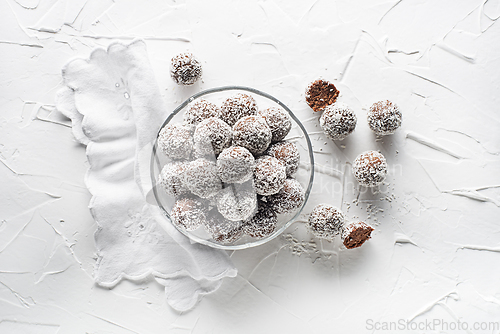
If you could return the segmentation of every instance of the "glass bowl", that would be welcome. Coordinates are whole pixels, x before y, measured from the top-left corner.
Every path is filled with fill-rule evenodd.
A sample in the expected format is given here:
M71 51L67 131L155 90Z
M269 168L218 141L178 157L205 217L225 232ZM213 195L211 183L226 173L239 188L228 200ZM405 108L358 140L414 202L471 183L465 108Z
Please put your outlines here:
M290 116L292 126L290 131L284 140L294 142L300 152L300 162L299 169L293 176L301 185L305 191L305 196L302 205L291 213L278 215L278 223L273 233L263 239L258 239L245 235L233 243L223 243L216 241L201 227L193 231L189 231L172 223L179 231L193 241L212 247L227 250L245 249L263 244L275 238L279 235L297 219L308 199L313 182L314 174L314 162L312 146L308 135L304 127L299 120L288 107L276 98L268 94L252 88L239 86L226 86L205 90L192 96L177 107L167 118L161 128L169 124L183 123L183 115L190 103L202 98L220 106L223 100L238 93L244 93L252 96L255 100L259 109L263 109L271 107L282 107ZM158 149L158 132L153 148L150 166L154 197L157 204L166 218L171 223L170 213L176 199L168 195L158 181L159 176L164 165L172 160L165 156L162 151Z

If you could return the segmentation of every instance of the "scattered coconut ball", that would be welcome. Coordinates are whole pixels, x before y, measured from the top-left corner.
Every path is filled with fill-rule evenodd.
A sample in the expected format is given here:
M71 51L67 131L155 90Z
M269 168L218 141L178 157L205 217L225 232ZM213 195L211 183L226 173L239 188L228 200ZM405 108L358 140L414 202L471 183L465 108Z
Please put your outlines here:
M276 212L268 205L262 202L259 202L257 211L253 217L245 222L243 227L244 233L254 238L261 239L270 236L276 229L278 221Z
M173 222L176 226L181 227L189 231L195 230L205 222L207 215L208 211L206 206L199 199L186 197L181 199L177 200L172 208L171 213L171 217Z
M271 131L264 118L253 115L251 116L246 116L237 121L233 127L233 139L234 145L242 146L248 149L252 154L257 155L262 154L267 148L271 142L272 135Z
M312 233L317 237L322 238L328 240L333 240L335 236L341 233L344 223L345 219L343 213L338 209L331 205L325 204L318 204L312 211L309 217L308 221L307 226Z
M287 177L291 176L298 170L300 161L300 154L297 146L295 143L283 141L284 142L278 142L270 145L265 154L275 157L279 160L285 165Z
M220 109L215 104L203 99L199 99L189 104L187 109L183 116L185 123L191 125L196 126L201 122L207 119L214 117L220 117Z
M182 85L192 85L202 77L202 66L200 62L196 59L192 53L187 52L179 54L172 58L171 63L170 73L172 78L177 84Z
M246 94L239 93L227 99L222 103L221 108L221 113L220 118L232 127L240 118L247 116L254 115L257 113L257 106L256 102L253 97Z
M220 119L212 117L203 121L197 125L193 135L194 143L195 157L209 157L213 158L220 154L224 148L231 147L232 135L232 131L230 126Z
M367 187L374 187L382 183L385 179L387 174L387 170L388 166L385 158L382 154L376 151L366 151L357 156L357 157L353 163L353 167L352 168L354 176L359 183Z
M176 197L189 192L183 181L183 174L186 170L189 165L187 162L174 161L165 165L160 173L158 182L163 188L167 194L171 196Z
M193 149L193 140L191 136L191 131L178 122L173 124L168 124L160 131L158 139L158 145L161 150L164 154L172 159L189 159L191 153Z
M320 125L323 130L328 137L333 140L343 140L350 134L354 131L357 122L357 118L351 108L346 105L342 103L336 103L338 104L331 105L325 108L322 115L320 119Z
M253 182L250 181L244 184L232 184L219 192L217 199L217 207L219 212L227 219L233 221L238 221L248 219L255 213L257 202L257 196L253 187Z
M374 229L370 226L363 222L359 221L360 222L352 222L345 224L342 230L342 240L344 245L347 249L351 249L356 248L361 246L371 237L371 233Z
M367 118L370 129L378 135L388 135L392 134L401 126L402 120L402 114L398 106L392 102L388 100L384 101L380 101L373 104L370 108L367 114Z
M304 203L305 197L305 191L301 185L297 180L293 179L286 179L283 186L278 193L275 194L268 197L268 201L270 205L275 212L279 214L292 212L300 207Z
M333 84L327 81L319 79L313 82L306 88L306 101L309 106L316 112L324 109L325 107L334 103L338 97L340 92L337 89Z
M262 156L257 158L255 162L254 175L254 183L255 189L257 194L266 196L274 194L280 191L284 184L286 179L286 169L283 163L277 159L273 157L269 156Z
M253 155L246 148L239 146L233 146L223 150L217 159L217 167L220 179L225 183L242 183L248 181L253 177L253 173L255 160Z
M265 119L267 124L271 130L272 136L271 142L277 142L282 140L286 137L290 130L292 125L289 114L281 108L275 107L271 107L263 110L259 110L257 114Z
M222 188L222 183L218 175L217 170L216 163L203 158L199 158L190 162L184 174L183 180L188 189L194 194L202 198L209 198L217 194Z
M224 244L228 244L233 243L239 239L243 236L243 223L240 221L231 221L223 217L216 209L209 212L207 220L204 225L206 230L211 236L215 241Z

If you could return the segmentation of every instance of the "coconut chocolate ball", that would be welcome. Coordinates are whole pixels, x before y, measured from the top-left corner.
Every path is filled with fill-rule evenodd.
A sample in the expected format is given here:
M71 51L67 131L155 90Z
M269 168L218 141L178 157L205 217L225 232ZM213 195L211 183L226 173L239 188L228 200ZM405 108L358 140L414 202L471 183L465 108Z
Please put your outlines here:
M199 158L190 162L183 175L183 181L187 188L194 194L202 198L209 198L215 196L222 188L222 183L218 175L217 170L216 163L203 158Z
M342 230L342 240L344 245L347 249L351 249L359 247L363 245L365 241L371 238L371 233L374 229L370 226L363 222L359 221L360 222L352 222L345 224Z
M277 142L282 140L286 137L290 130L292 125L289 114L284 110L280 108L276 107L271 107L266 109L257 111L257 114L265 119L267 124L271 130L272 136L271 142Z
M233 146L223 150L217 159L217 168L220 179L225 183L242 183L252 179L255 161L254 156L246 148L239 146Z
M278 142L270 145L265 154L275 157L279 160L285 165L287 177L292 176L298 169L300 161L300 154L297 146L295 143L283 141L284 142Z
M224 244L228 244L233 243L239 239L243 236L243 223L240 221L231 221L225 218L216 210L213 210L209 212L207 220L204 225L206 230L211 236L215 241Z
M244 117L237 121L233 127L233 141L234 145L242 146L248 149L252 154L257 155L262 154L268 147L271 142L272 135L271 131L264 118L254 115Z
M262 156L257 158L255 162L254 175L254 183L255 189L257 194L266 196L275 194L282 188L285 182L286 178L286 169L283 163L277 159L273 157L269 156Z
M181 199L177 200L172 208L171 212L171 216L173 223L177 226L185 229L189 231L195 230L205 222L208 212L207 207L199 199L186 197Z
M341 233L344 223L345 219L343 213L338 209L331 205L325 204L318 204L312 211L309 217L307 225L308 229L317 237L322 238L328 240L333 240L335 236Z
M356 126L357 120L356 116L350 107L342 103L336 103L338 104L331 105L325 108L322 115L320 119L320 125L323 130L328 137L333 140L344 140L347 136L353 132Z
M238 221L250 218L255 212L257 204L257 196L253 187L252 181L250 181L245 184L233 184L221 190L217 197L217 207L219 212L227 219L233 221Z
M374 187L380 184L385 180L387 173L387 163L385 157L380 153L376 151L366 151L357 156L353 164L352 168L354 176L360 184L369 187Z
M327 106L333 104L336 100L340 93L334 85L330 82L321 79L313 82L306 88L306 101L309 106L316 112L322 110Z
M202 77L202 66L200 62L196 59L192 53L186 52L177 55L171 59L171 63L170 74L172 78L177 84L182 85L192 85Z
M203 99L199 99L189 104L187 109L183 117L185 123L191 125L195 126L207 119L214 117L220 117L220 109L215 104Z
M187 162L174 161L165 165L160 173L158 182L163 188L167 194L173 197L176 197L189 192L183 181L183 174L186 170L189 165Z
M284 184L278 193L275 194L268 197L268 202L274 211L279 214L292 212L300 207L304 203L305 197L305 191L301 185L297 180L293 179L286 179Z
M203 121L197 125L193 135L194 143L194 152L196 157L208 157L213 158L220 154L224 148L231 147L232 135L232 131L230 126L220 119L212 117Z
M367 118L370 129L378 135L389 135L394 133L396 129L400 127L402 122L402 114L398 106L392 102L388 100L384 101L380 101L373 104L370 108L367 114Z
M249 95L240 93L226 99L221 106L221 113L220 118L224 121L232 127L237 121L243 117L257 114L257 105L255 100Z
M193 140L191 136L191 131L178 122L173 124L168 124L160 131L158 139L158 146L164 154L172 159L189 159L191 153L193 149Z
M243 227L244 233L254 238L262 239L271 235L276 229L278 221L276 212L268 205L262 202L259 202L257 211L253 217L245 222Z

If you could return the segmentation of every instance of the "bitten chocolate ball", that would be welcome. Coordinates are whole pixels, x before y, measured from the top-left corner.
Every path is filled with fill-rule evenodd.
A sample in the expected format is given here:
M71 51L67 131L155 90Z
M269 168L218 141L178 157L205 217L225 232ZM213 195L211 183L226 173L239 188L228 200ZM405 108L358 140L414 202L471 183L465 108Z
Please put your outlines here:
M285 165L287 177L291 176L298 170L300 161L300 154L297 146L295 143L283 141L284 142L278 142L270 145L265 154L275 157L279 160Z
M286 169L283 163L277 159L273 157L269 156L262 156L257 158L255 162L254 175L254 184L257 194L266 196L274 194L278 192L283 186L285 182L286 178Z
M352 168L354 176L360 184L369 187L373 187L377 186L382 183L385 179L387 174L387 163L385 157L381 153L374 151L367 151L360 154L355 160Z
M187 52L179 54L172 58L171 63L170 73L172 78L177 84L182 85L192 85L202 77L202 66L200 62L195 58L193 54Z
M252 154L257 155L262 154L268 147L271 142L272 135L271 131L264 118L255 115L253 116L246 116L237 121L233 127L233 144L247 148Z
M227 99L222 103L221 108L221 113L220 118L232 127L239 119L246 116L255 115L258 109L256 102L252 97L246 94L239 93Z
M172 220L175 225L183 228L189 231L195 230L205 222L208 211L206 206L200 200L193 198L183 198L176 201L171 211L171 216Z
M164 166L160 174L158 182L163 188L168 195L175 197L185 194L189 192L183 181L183 174L186 170L189 165L188 162L182 162L176 161L167 164Z
M374 229L370 226L365 223L360 221L361 222L352 222L345 224L342 230L342 240L344 245L347 249L351 249L356 248L361 246L371 237L371 233Z
M210 118L203 121L197 125L193 135L194 143L194 152L196 157L205 157L214 158L221 153L223 149L231 146L233 134L230 126L223 121L217 118Z
M243 227L244 233L254 238L262 239L271 235L276 229L278 221L276 212L273 210L266 204L262 202L259 202L257 211L253 217L245 222Z
M268 197L268 202L274 211L279 214L292 212L300 207L304 203L305 197L305 191L301 185L297 180L293 179L286 179L284 184L278 193L275 194Z
M191 131L179 123L166 125L160 132L158 139L158 146L164 154L172 159L189 159L191 153L193 149L193 140L191 136Z
M219 176L224 183L242 183L252 179L255 161L254 156L246 148L239 146L233 146L223 150L217 159L217 167Z
M336 100L340 93L335 86L331 83L327 81L319 79L313 82L306 88L306 101L309 106L316 112L322 110L327 106L333 104Z
M384 101L380 101L373 104L370 108L367 114L367 118L370 129L378 135L388 135L392 134L401 126L402 120L402 114L398 106L392 102L388 100Z
M186 124L197 126L201 122L207 119L214 117L220 117L220 109L215 104L210 102L203 99L199 99L190 104L184 114L184 120Z
M331 205L325 204L318 204L312 211L309 217L307 225L308 229L316 236L328 240L333 240L336 235L340 234L345 220L343 213L338 209Z
M244 184L232 184L221 190L217 196L217 207L219 212L227 219L233 221L238 221L248 219L255 213L257 202L257 196L253 187L253 182L250 181Z
M192 193L202 198L209 198L215 196L222 188L222 183L218 175L217 170L216 163L203 158L199 158L189 163L189 165L183 175L183 182Z
M258 111L257 115L263 117L271 130L272 136L271 142L277 142L282 140L286 137L290 130L292 125L289 114L284 110L280 108L276 107L271 107L266 109Z
M224 244L229 244L235 242L243 236L243 222L239 221L231 221L223 217L216 209L209 212L207 220L204 225L206 230L211 236L215 241Z
M333 140L344 140L347 136L353 132L356 126L357 120L356 116L352 110L346 105L342 103L331 105L325 108L322 115L320 119L320 125L323 130L328 137Z

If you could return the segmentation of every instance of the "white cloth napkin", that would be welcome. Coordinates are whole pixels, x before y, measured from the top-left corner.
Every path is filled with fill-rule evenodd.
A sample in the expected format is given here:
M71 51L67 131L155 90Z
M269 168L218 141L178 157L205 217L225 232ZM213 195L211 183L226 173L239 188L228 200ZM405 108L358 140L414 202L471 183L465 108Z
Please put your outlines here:
M220 286L222 277L236 277L236 271L226 252L197 244L193 244L173 227L160 212L158 207L147 203L146 198L152 187L149 172L149 164L153 142L161 124L168 114L163 105L154 74L149 63L145 43L140 40L127 45L117 43L110 45L108 50L98 49L92 52L89 59L76 59L69 62L63 70L64 86L59 92L56 104L56 108L72 120L73 133L78 141L87 146L86 154L90 167L86 176L86 184L92 196L89 207L98 227L95 236L98 258L95 274L95 283L107 287L114 287L121 279L138 280L152 274L165 288L167 301L175 310L184 311L193 307L202 295L214 291Z

